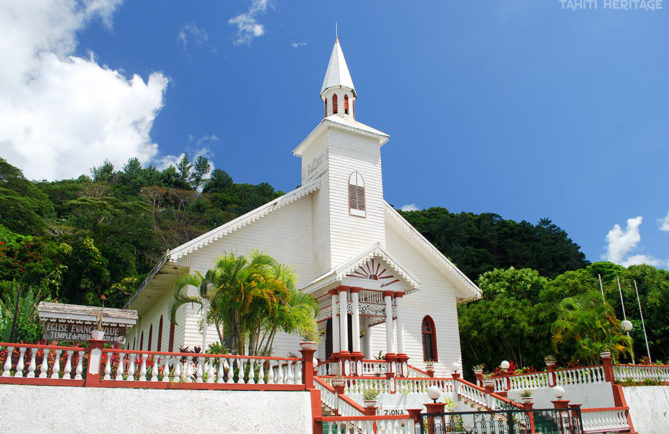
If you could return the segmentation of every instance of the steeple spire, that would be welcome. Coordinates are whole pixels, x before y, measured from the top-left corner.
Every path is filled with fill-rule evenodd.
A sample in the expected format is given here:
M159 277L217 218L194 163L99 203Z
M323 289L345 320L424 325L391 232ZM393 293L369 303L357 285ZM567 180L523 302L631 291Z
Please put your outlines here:
M334 87L342 87L347 88L352 91L353 95L357 96L351 76L339 42L338 36L336 36L335 42L333 47L326 74L323 83L321 91L321 96L323 99L323 95L327 89Z
M339 42L337 34L323 83L320 96L324 103L324 116L338 115L353 118L354 116L354 101L358 97Z

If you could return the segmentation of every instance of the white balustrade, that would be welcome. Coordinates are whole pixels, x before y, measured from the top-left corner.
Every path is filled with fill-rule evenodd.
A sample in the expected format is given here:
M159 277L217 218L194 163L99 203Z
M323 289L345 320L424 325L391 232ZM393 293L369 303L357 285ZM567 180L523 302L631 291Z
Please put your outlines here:
M629 430L626 411L625 409L609 409L598 411L588 411L587 409L581 411L584 432L587 433L592 432L592 433Z
M31 379L72 380L72 365L75 348L69 347L45 348L45 346L28 344L1 344L0 349L6 349L6 357L2 365L2 372L1 377L22 378ZM84 351L78 351L77 369L75 379L80 380L83 367L82 363Z
M298 359L283 358L223 356L218 355L166 354L145 352L140 353L123 350L107 349L103 351L107 359L103 368L104 375L103 380L110 381L131 381L196 383L237 384L302 384L302 361Z
M642 382L648 379L649 380L660 382L669 382L669 365L613 365L614 378L616 382L623 382L629 378L636 382Z
M336 392L331 390L320 382L319 380L314 381L314 386L321 391L321 402L332 411L336 411L341 416L360 416L364 414L355 407L339 397Z
M589 384L602 383L606 381L605 378L603 366L592 366L594 367L589 367L557 370L555 372L556 380L556 384L562 386L576 384Z
M362 360L362 371L361 376L370 376L379 374L380 375L385 375L387 368L387 362L383 360Z

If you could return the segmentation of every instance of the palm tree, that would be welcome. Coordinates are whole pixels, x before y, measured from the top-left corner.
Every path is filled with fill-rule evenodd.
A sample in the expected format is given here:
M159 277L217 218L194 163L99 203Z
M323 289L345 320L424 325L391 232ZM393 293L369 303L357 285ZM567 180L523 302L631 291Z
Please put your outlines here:
M571 352L573 361L578 360L591 363L596 363L598 355L604 351L610 351L614 360L618 360L620 356L627 354L633 356L632 339L624 335L612 307L603 301L598 291L590 291L577 296L565 298L560 302L558 316L551 328L552 334L552 345L557 352L559 347L565 352Z
M214 267L206 272L204 276L198 272L184 277L177 282L174 291L174 299L171 309L172 320L175 321L177 311L182 305L191 303L200 305L205 311L205 323L215 325L221 344L225 335L231 340L231 348L238 354L270 354L275 332L280 330L290 333L314 321L317 305L313 298L300 293L295 287L295 273L290 267L280 264L273 258L258 251L252 251L248 258L230 253L219 258ZM187 286L197 287L199 295L187 295Z

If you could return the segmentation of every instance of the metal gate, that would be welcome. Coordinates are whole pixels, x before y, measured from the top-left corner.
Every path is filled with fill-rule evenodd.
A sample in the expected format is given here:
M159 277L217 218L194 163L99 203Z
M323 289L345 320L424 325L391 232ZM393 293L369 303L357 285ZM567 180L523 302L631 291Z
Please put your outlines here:
M421 434L461 433L488 434L523 434L528 433L573 434L583 434L583 428L580 409L575 408L567 409L535 409L527 410L519 409L494 411L437 413L421 414Z

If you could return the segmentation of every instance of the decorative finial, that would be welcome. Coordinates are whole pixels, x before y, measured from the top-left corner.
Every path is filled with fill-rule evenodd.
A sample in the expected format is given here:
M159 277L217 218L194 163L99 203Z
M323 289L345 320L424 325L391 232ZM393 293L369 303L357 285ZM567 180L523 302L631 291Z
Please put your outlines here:
M336 40L338 40L338 24L336 21L335 25L336 35Z

